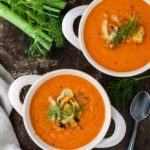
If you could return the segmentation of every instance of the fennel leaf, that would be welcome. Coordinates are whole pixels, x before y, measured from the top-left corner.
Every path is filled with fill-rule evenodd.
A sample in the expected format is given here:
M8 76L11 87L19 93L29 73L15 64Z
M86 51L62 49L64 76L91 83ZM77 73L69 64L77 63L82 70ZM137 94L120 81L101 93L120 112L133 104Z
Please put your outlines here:
M141 90L142 90L141 82L142 80L150 78L150 75L144 75L146 76L138 77L125 78L117 79L115 78L109 81L107 85L108 93L111 99L112 99L112 103L120 110L121 110L128 104L130 103L134 96L133 94Z

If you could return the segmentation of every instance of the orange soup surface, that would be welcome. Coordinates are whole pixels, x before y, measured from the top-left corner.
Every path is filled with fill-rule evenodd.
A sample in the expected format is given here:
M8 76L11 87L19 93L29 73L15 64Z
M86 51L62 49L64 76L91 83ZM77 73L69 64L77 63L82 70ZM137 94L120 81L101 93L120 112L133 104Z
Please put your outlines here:
M50 79L45 82L38 88L33 96L30 107L30 117L33 128L36 134L46 143L59 149L68 149L66 150L78 148L87 144L97 136L103 125L105 117L105 110L103 101L101 96L95 87L90 83L84 79L80 77L69 75L62 75ZM51 121L47 114L47 110L51 107L52 104L50 103L49 98L50 96L54 98L55 99L59 96L63 89L68 89L68 88L72 90L78 104L84 104L84 106L80 115L80 121L76 122L76 124L72 126L68 124L66 127L62 126L62 127L58 125L58 120L57 123L55 121Z
M84 29L84 39L87 50L92 58L99 64L110 70L114 71L125 72L132 71L138 69L142 67L150 62L150 5L149 5L143 0L104 0L94 8L90 13L86 21ZM116 21L118 16L121 21L122 18L127 19L125 18L129 18L129 15L133 17L135 14L137 15L135 19L139 18L138 19L139 24L137 25L141 26L144 30L141 36L144 36L142 37L142 41L136 41L141 39L134 39L132 42L132 35L130 35L130 39L126 39L126 37L123 37L122 43L120 42L117 46L113 47L111 44L111 48L108 47L106 41L103 37L102 26L103 20L104 22L104 17L106 17L111 15L113 16L112 20L118 22ZM115 28L110 25L111 30L115 31L113 32L118 32L118 29ZM139 28L138 26L136 30L138 32ZM135 37L138 38L140 37Z

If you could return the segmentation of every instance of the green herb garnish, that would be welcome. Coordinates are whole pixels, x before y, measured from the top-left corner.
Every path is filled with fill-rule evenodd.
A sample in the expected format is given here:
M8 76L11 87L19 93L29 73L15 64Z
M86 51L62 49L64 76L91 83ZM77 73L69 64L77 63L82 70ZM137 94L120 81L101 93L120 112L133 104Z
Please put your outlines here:
M130 36L131 36L136 32L137 26L137 20L135 17L133 20L129 20L128 23L125 24L120 26L118 29L118 32L117 30L116 35L112 41L111 41L113 45L114 45L120 44L124 41Z
M57 99L57 101L53 99L50 97L51 106L50 109L48 109L47 113L50 120L54 122L55 121L61 125L61 124L65 125L70 124L72 126L78 125L77 124L77 122L80 121L81 114L85 105L79 105L76 99L73 97L72 92L70 89L65 89L60 95ZM69 93L71 95L68 95ZM66 93L67 95L65 95Z
M107 86L108 92L111 98L113 103L117 108L121 110L122 108L132 100L134 95L132 94L135 92L142 90L141 87L141 80L145 79L150 78L150 75L145 75L147 76L139 77L128 78L120 79L114 79L107 83L109 84Z
M47 113L51 121L56 121L61 123L64 124L71 123L69 124L76 123L76 117L79 121L80 120L81 112L82 111L80 107L76 107L72 106L72 105L67 108L63 109L65 108L63 108L58 104L55 106L53 106L49 109L48 109Z
M53 121L57 118L59 120L60 120L61 112L60 108L57 104L56 106L51 107L51 109L49 109L47 113L48 113L48 117L49 115L52 122Z

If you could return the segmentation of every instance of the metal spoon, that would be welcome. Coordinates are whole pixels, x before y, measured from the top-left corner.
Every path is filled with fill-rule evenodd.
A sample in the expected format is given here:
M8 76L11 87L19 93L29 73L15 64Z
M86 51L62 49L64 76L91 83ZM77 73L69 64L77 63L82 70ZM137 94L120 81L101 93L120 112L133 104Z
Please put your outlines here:
M129 145L127 150L133 150L136 136L136 134L139 122L146 118L150 113L150 94L149 96L148 92L144 91L142 91L138 93L137 94L134 98L132 103L131 104L130 109L130 113L133 118L135 121L134 129L132 135Z

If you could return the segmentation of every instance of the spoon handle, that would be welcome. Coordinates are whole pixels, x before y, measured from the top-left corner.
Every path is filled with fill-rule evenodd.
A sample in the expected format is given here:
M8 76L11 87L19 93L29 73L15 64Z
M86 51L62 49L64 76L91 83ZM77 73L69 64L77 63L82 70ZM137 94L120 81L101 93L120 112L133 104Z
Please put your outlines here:
M139 122L137 121L135 121L134 129L132 135L129 145L127 150L133 150L134 148L134 146L136 135Z

